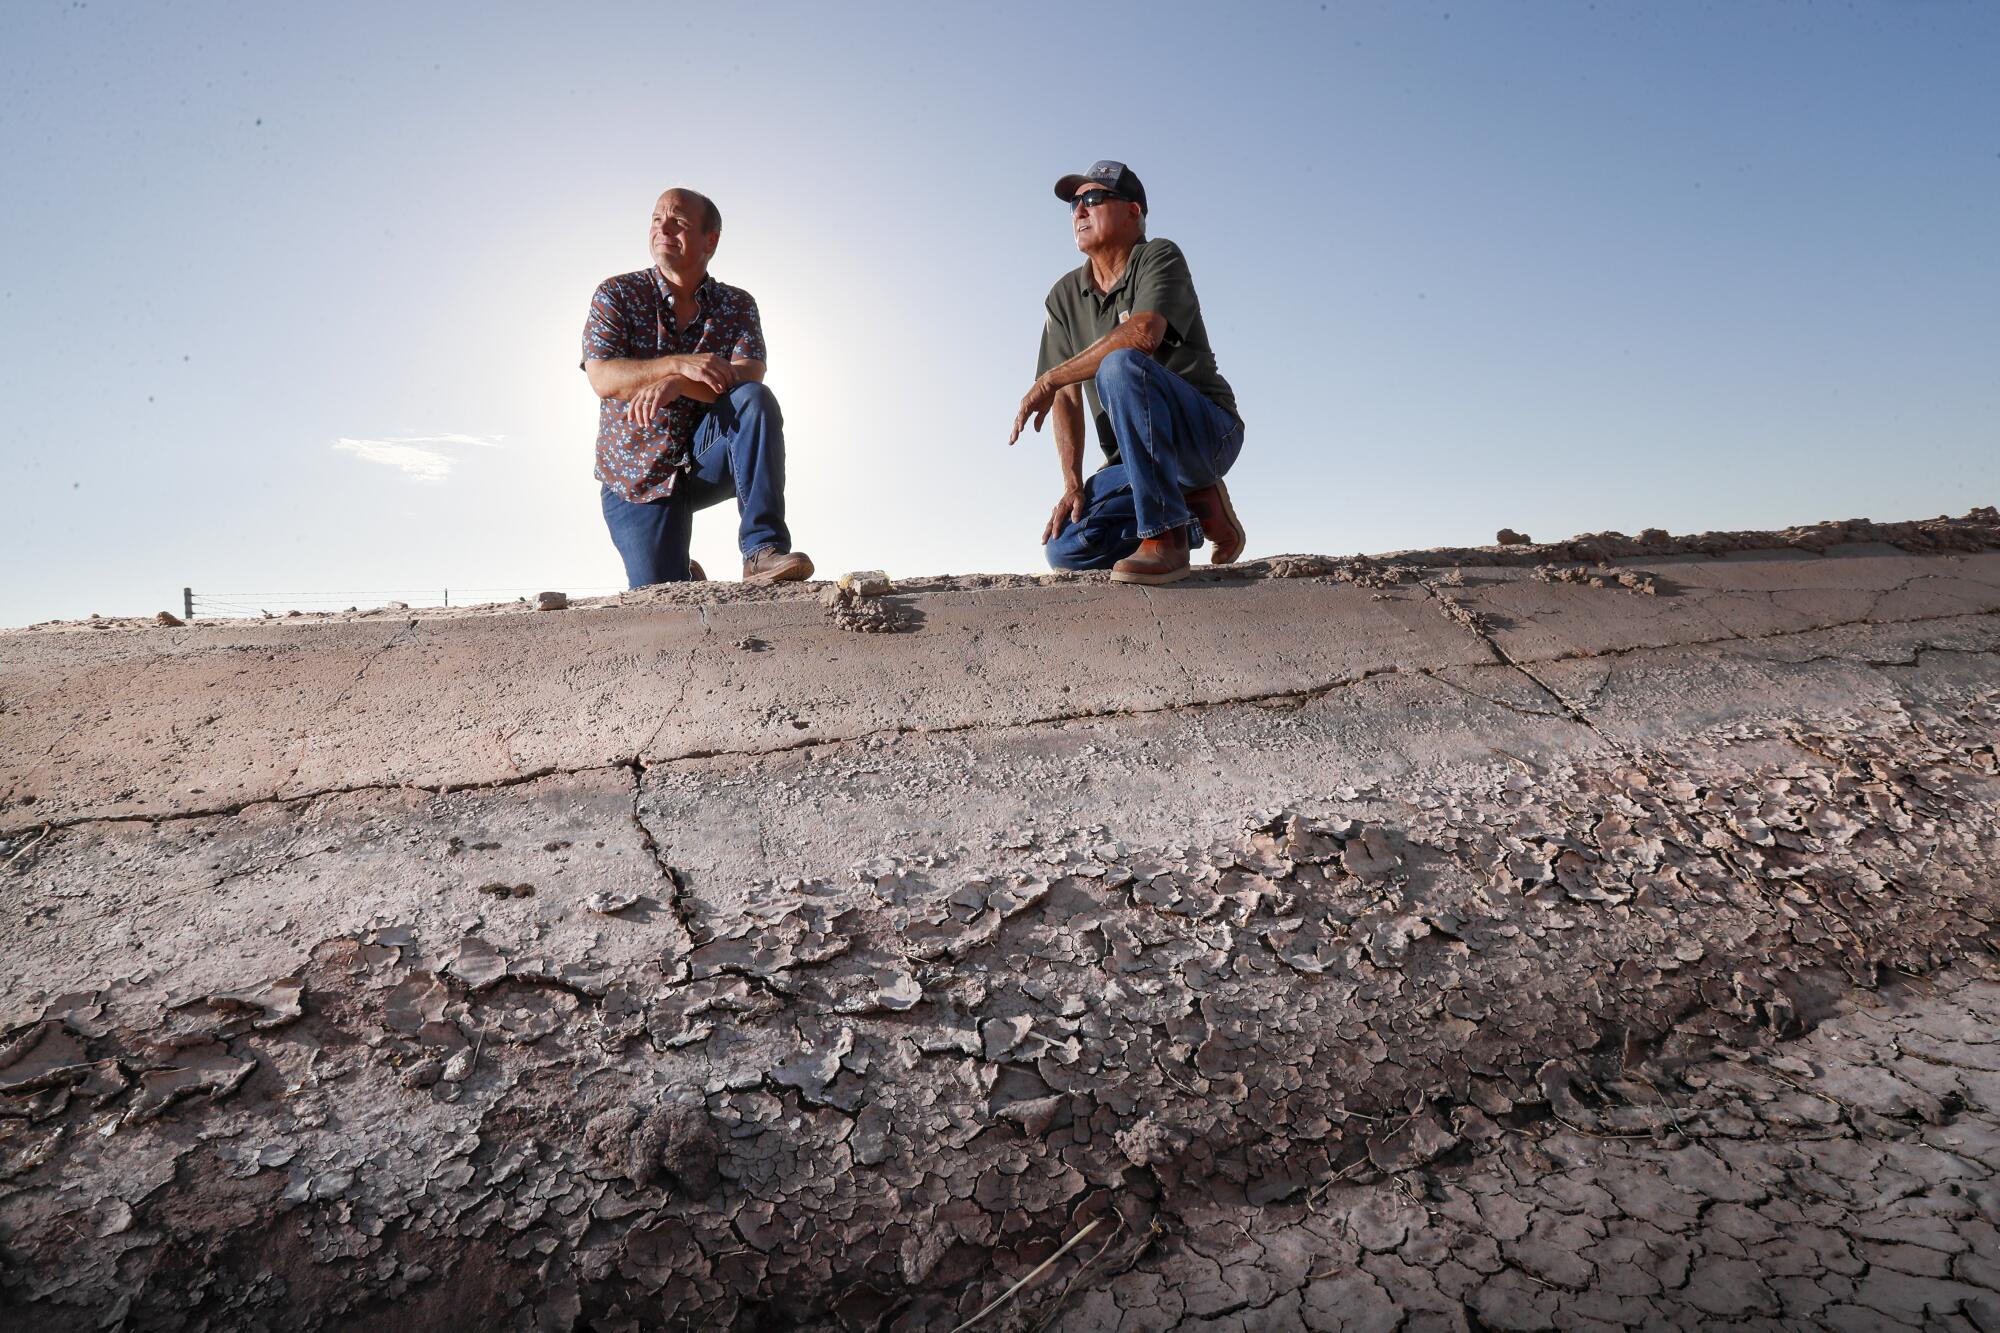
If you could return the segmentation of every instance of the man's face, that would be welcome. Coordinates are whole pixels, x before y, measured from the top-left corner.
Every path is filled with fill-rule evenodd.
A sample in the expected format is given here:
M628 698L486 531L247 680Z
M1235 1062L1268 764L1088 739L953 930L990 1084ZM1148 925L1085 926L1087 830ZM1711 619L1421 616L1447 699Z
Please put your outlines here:
M1088 205L1075 202L1093 194L1104 194L1103 187L1087 181L1072 194L1072 219L1075 239L1079 251L1089 252L1109 246L1130 245L1140 236L1142 213L1137 203L1108 196L1102 202Z
M655 264L665 270L686 271L704 269L719 243L719 234L704 231L706 209L701 202L673 190L660 195L653 210L649 230L649 250Z

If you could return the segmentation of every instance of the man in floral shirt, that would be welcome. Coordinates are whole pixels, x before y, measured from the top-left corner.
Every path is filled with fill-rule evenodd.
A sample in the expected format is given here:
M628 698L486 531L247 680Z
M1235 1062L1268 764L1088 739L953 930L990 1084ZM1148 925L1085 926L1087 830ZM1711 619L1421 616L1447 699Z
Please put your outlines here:
M583 336L583 368L601 401L595 454L603 513L632 587L690 579L689 547L693 513L732 496L737 499L744 582L760 583L809 579L814 564L793 550L784 517L784 443L779 405L765 384L765 350L756 303L748 292L718 282L706 270L720 239L720 214L711 200L691 190L673 188L660 196L652 212L649 236L653 267L607 279L594 293Z

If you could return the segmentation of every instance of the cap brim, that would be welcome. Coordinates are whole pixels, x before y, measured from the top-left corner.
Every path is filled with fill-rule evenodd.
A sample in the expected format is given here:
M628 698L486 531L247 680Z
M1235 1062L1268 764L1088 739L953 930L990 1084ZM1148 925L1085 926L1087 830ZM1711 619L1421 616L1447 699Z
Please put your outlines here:
M1092 178L1084 174L1071 174L1061 177L1056 183L1054 189L1055 196L1066 203L1071 201L1079 186L1091 182Z

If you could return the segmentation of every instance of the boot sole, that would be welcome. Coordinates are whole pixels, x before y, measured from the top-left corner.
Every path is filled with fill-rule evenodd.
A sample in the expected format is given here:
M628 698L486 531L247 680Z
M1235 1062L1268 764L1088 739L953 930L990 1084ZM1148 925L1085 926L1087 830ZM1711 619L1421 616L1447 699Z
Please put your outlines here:
M1111 581L1123 583L1156 586L1174 583L1187 578L1192 572L1191 566L1182 566L1177 569L1156 573L1120 570L1115 568L1110 573Z

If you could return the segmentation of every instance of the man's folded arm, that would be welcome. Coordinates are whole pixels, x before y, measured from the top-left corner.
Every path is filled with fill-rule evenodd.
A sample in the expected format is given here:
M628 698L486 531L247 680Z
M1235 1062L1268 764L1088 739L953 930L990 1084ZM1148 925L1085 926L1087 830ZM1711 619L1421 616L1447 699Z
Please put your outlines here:
M584 368L592 389L600 398L630 400L643 388L681 373L684 367L685 358L671 355L652 358L622 358L586 359Z
M714 389L687 378L695 362L709 363L711 356L698 354L639 358L586 359L584 368L592 388L600 398L629 401L642 390L663 380L678 379L670 396L686 396L710 403L718 396ZM734 382L763 381L767 367L762 360L734 359L728 363L734 373Z
M1167 322L1156 313L1141 311L1133 314L1120 325L1079 353L1039 374L1019 408L1009 440L1010 447L1029 422L1039 431L1059 393L1093 378L1104 359L1115 351L1130 348L1152 356L1166 336ZM1045 333L1043 362L1047 362L1052 344L1050 335Z
M1104 359L1115 351L1130 348L1151 356L1157 351L1167 335L1168 321L1153 311L1135 311L1128 319L1075 356L1044 373L1043 380L1053 389L1082 383L1094 378Z
M742 358L729 360L729 365L734 375L731 386L748 382L763 382L766 372L766 364L761 360ZM711 403L721 396L713 387L696 380L683 379L678 386L678 395L705 403Z

